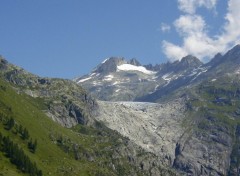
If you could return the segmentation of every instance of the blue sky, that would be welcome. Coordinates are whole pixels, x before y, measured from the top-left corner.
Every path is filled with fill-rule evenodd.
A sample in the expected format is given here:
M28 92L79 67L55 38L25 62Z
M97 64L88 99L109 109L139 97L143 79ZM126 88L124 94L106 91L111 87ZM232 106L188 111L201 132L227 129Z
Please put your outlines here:
M72 78L88 73L98 64L108 57L113 56L121 56L127 59L136 58L143 64L153 63L153 64L176 60L188 54L196 55L202 60L206 60L210 58L218 52L224 52L239 42L240 36L240 12L239 12L240 7L239 0L120 0L40 0L0 0L0 54L13 63L41 76L68 78Z

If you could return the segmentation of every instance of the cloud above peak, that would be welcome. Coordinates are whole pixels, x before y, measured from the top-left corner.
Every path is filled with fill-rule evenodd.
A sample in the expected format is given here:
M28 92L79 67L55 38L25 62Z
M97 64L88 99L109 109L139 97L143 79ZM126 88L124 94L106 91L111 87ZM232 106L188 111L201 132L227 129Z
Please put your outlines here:
M182 15L174 22L174 26L175 26L180 35L184 36L193 35L197 35L203 33L204 30L206 25L204 20L203 20L201 16L197 15Z
M225 16L225 22L222 26L221 30L222 32L211 37L208 33L208 25L205 20L202 16L196 13L196 9L200 7L204 7L208 9L214 9L218 0L178 0L179 9L184 13L176 19L173 23L174 26L179 35L182 39L182 44L178 45L167 41L162 41L162 47L163 51L168 59L172 61L181 59L183 57L190 54L195 56L202 60L208 59L212 57L219 52L224 52L240 42L240 10L239 12L240 6L239 0L228 0L227 14Z
M182 11L186 13L193 14L195 13L197 8L202 7L204 7L208 9L212 9L215 8L217 1L218 0L178 0L178 4L179 4L178 8Z

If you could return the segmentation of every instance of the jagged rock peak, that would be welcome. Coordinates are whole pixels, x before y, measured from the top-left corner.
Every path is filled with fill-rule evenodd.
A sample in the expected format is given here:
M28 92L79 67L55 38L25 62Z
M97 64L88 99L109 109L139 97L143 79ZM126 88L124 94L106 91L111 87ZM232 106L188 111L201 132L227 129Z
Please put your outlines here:
M130 64L136 66L141 66L140 62L136 59L134 58L128 61L125 58L121 57L111 57L106 59L101 63L101 64L97 66L97 67L93 72L97 73L106 74L113 72L116 72L117 70L117 66L119 66L125 64Z
M217 53L214 57L215 58L219 58L223 56L221 53Z
M188 66L199 66L203 64L197 57L190 55L187 56L182 58L180 62L182 64Z
M111 72L115 72L117 70L117 66L120 65L125 64L128 62L122 57L111 57L106 59L101 63L101 64L97 66L97 67L94 71L94 72L103 74L107 74Z
M163 66L167 64L163 63L161 64L151 65L153 64L144 65L145 68L149 70L158 72L159 71L163 69L161 68L165 67Z
M230 52L233 51L240 51L240 44L237 44L237 45L233 47L230 51Z
M223 59L223 55L221 53L217 53L207 64L207 66L211 66L212 67L216 66L220 63L221 63Z
M226 53L227 57L229 55L233 55L237 56L235 55L240 55L240 44L237 45L230 50Z
M202 65L204 64L197 58L191 55L189 55L187 56L182 58L180 61L178 60L172 63L170 62L168 62L162 66L164 66L163 72L167 72L171 71L174 72L178 72L183 70L187 70L195 68L197 68Z
M118 65L123 63L127 63L126 62L124 57L110 57L106 59L100 64L114 64Z
M133 58L134 59L131 59L128 63L132 65L139 66L141 66L141 64L137 59Z

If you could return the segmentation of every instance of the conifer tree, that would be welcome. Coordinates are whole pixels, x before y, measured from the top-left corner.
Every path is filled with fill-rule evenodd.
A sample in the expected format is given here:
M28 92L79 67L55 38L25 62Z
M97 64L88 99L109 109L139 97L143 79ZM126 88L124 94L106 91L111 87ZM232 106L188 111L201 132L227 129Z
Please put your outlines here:
M20 123L18 130L18 132L21 136L23 133L23 128L21 124Z
M24 140L29 138L29 134L27 129L25 127L22 134L23 141Z
M14 119L12 117L7 121L6 126L7 131L8 130L11 130L15 123Z
M0 131L0 146L2 143L2 135Z
M33 153L35 153L37 146L37 141L36 138L33 144Z
M37 168L36 163L31 162L30 158L26 155L22 149L15 143L12 142L9 137L2 136L0 132L0 140L2 137L2 141L1 139L0 142L2 142L1 147L2 145L2 149L1 151L5 152L7 157L9 157L11 162L16 165L18 169L26 173L28 173L32 176L42 176L42 171ZM32 144L36 150L37 143L36 139Z
M28 147L32 153L35 153L37 146L37 140L36 140L33 142L31 138L30 141L28 143Z

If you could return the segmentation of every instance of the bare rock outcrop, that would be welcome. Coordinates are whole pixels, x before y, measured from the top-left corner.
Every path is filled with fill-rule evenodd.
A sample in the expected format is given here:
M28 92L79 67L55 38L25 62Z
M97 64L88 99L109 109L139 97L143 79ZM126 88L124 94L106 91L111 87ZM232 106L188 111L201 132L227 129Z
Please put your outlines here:
M184 101L180 99L174 102L163 104L148 103L138 102L107 102L99 101L98 103L100 107L99 110L99 116L97 116L97 120L103 121L108 127L121 133L122 135L127 137L134 142L142 147L146 150L154 153L162 157L162 164L172 165L174 161L175 157L175 151L176 145L185 131L181 126L181 124L184 118L184 114L185 108L184 103L181 102Z

